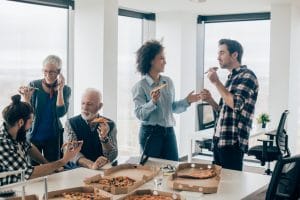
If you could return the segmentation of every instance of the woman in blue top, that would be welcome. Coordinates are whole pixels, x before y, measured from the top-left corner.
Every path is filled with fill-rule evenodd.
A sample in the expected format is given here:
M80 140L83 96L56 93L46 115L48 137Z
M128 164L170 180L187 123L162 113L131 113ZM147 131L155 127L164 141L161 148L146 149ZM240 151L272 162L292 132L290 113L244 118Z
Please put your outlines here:
M41 152L48 161L53 161L58 160L61 156L60 148L63 140L62 138L63 128L59 118L64 116L67 113L69 105L69 100L71 93L70 87L66 86L64 78L61 72L62 61L58 56L50 55L43 61L43 70L44 78L30 82L29 86L24 86L20 87L20 92L23 96L25 101L31 104L34 109L35 119L30 133L28 138Z
M200 99L200 94L194 94L193 90L187 97L179 101L175 101L175 91L173 83L169 77L161 75L166 64L164 53L164 47L157 41L153 40L147 42L141 46L137 52L137 70L144 76L140 81L136 83L132 90L133 99L135 106L135 115L141 122L139 137L141 147L145 155L159 158L178 161L178 152L176 138L174 131L175 121L173 113L179 113L184 112L191 103L196 102ZM165 85L167 86L160 89L156 87Z

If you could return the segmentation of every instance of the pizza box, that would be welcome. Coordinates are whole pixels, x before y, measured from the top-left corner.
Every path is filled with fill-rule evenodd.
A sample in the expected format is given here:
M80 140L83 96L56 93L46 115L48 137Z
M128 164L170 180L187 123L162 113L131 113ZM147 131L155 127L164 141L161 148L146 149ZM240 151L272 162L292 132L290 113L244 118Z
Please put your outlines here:
M103 197L99 198L96 199L100 200L110 200L112 199L112 195L106 192L96 188L83 186L82 187L78 187L70 188L59 190L48 192L48 199L53 199L60 200L65 199L62 195L64 194L62 193L76 192L89 193L93 193L95 192ZM44 196L43 199L45 199Z
M143 200L148 200L149 197L149 200L156 200L155 197L156 196L163 196L166 198L162 200L184 200L184 198L180 195L176 193L165 192L161 191L147 189L145 190L137 190L132 193L125 196L119 199L120 200L134 200L134 196L139 195L137 196L146 195L151 195L151 199L149 196L148 198L144 197Z
M38 200L39 199L37 195L25 195L25 200ZM22 197L20 196L15 197L5 198L7 200L22 200Z
M190 191L206 193L216 193L217 191L220 180L221 166L208 164L192 163L181 163L183 164L179 164L175 172L168 180L168 186L173 189L184 191ZM211 177L202 178L196 177L192 177L200 171L204 172L202 171L204 170L213 170L214 175Z
M138 187L142 185L146 182L150 180L159 173L159 168L139 165L135 164L122 164L111 168L104 171L104 176L103 176L99 174L88 178L84 180L84 181L86 185L96 187L116 195L117 194L126 194L130 192ZM135 181L132 185L124 187L124 186L120 187L112 186L104 184L99 183L99 181L105 181L105 179L117 178L115 177L120 177L127 178L131 179Z

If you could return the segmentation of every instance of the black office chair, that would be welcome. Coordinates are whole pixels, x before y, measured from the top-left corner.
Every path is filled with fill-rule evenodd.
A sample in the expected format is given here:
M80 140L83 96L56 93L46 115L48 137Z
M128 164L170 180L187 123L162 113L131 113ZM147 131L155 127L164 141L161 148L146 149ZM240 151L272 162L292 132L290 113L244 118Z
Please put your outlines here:
M286 120L288 114L288 110L286 110L282 113L281 118L278 127L276 131L276 135L270 134L268 135L275 136L276 146L273 146L273 144L274 140L270 139L266 140L267 139L259 139L257 140L263 142L263 145L258 145L253 147L249 149L248 154L249 156L253 155L257 158L256 159L260 160L262 166L264 166L267 161L268 166L266 170L265 171L266 174L271 174L270 166L270 162L276 160L281 157L288 157L290 156L290 152L288 148L288 136L284 128Z
M300 155L299 155L288 158L279 158L274 169L272 176L266 195L266 200L296 200L300 198Z
M207 103L201 103L197 105L198 121L198 130L203 130L207 129L212 128L215 126L215 122L216 114L213 109L211 105ZM204 148L205 149L211 150L212 146L212 139L210 138L208 139L204 139L200 141L197 141L198 144L200 149Z

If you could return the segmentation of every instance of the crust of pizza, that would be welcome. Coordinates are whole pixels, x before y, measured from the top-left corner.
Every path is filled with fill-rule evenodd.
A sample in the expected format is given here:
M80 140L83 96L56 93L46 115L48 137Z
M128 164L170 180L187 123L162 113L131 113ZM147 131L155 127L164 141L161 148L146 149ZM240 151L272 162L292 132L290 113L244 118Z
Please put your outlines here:
M97 192L92 193L88 192L65 192L67 193L63 193L62 196L64 200L92 200L90 199L97 200L101 200L105 198L105 197L101 195L96 193Z
M194 170L190 172L180 173L180 171L177 175L178 177L185 178L189 178L202 179L206 179L211 178L217 175L214 169L196 169L198 170Z
M93 123L106 123L110 121L108 120L107 119L102 117L97 117L99 118L96 118L90 122Z

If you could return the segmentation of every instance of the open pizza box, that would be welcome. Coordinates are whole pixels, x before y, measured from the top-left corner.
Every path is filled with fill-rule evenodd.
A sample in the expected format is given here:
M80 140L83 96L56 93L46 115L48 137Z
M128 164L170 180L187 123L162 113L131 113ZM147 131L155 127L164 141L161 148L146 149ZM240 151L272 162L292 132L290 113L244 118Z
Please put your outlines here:
M216 193L217 191L220 180L221 166L208 164L190 163L183 163L178 165L177 169L173 175L168 179L168 186L173 189L184 191L190 191L206 193Z
M159 168L138 165L136 164L122 164L117 166L116 166L104 171L104 176L100 175L96 175L88 178L84 180L86 185L95 187L104 190L113 194L126 194L130 192L150 180L159 173ZM115 184L110 184L112 179Z
M39 199L37 195L32 195L34 194L30 195L25 195L25 200L38 200ZM18 196L14 197L4 198L7 200L22 200L22 197L21 196Z
M144 197L143 196L143 200L157 200L155 199L164 200L184 200L184 198L180 195L176 193L172 193L159 191L147 189L148 190L137 190L132 193L125 196L119 199L120 200L135 200L135 197L137 196L148 195ZM139 199L141 199L140 197ZM162 196L164 197L161 197ZM158 198L155 198L156 197Z
M67 199L80 199L82 197L71 197L72 193L74 194L75 192L84 193L93 193L97 194L97 198L92 198L90 199L101 200L110 200L112 199L112 195L111 194L99 189L91 187L83 186L81 187L77 187L65 189L48 192L48 199L54 199L58 200ZM69 198L63 196L64 194L68 194ZM44 196L43 199L45 199Z

